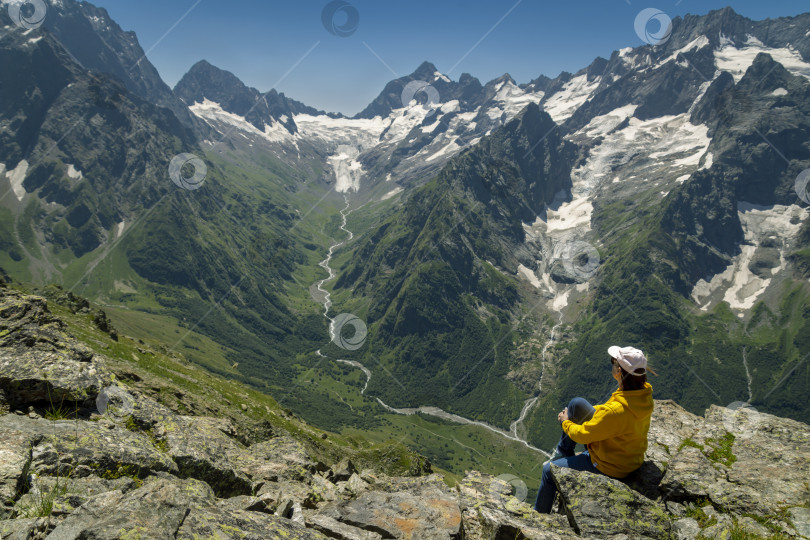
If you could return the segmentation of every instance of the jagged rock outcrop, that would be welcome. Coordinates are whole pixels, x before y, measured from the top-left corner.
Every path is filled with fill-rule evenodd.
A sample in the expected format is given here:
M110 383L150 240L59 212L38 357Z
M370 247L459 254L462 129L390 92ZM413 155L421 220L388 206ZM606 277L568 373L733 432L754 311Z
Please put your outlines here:
M513 494L513 486L503 479L472 470L452 488L437 474L403 477L355 466L355 458L345 455L326 464L314 458L297 433L276 426L248 436L233 418L178 413L147 394L114 378L103 360L67 333L67 325L51 314L44 299L0 288L0 350L4 412L0 419L0 538L20 539L225 538L453 539L688 538L728 538L732 533L756 536L809 537L810 525L810 426L743 408L735 410L713 406L700 418L669 401L657 401L651 424L647 459L641 469L623 481L593 474L551 467L560 492L556 513L542 516ZM56 408L41 401L53 394L69 400L70 408Z
M46 299L5 289L0 299L0 392L5 393L5 401L9 406L16 407L25 404L57 403L86 404L95 399L99 391L111 380L103 365L103 360L90 349L67 334L65 324L48 312Z

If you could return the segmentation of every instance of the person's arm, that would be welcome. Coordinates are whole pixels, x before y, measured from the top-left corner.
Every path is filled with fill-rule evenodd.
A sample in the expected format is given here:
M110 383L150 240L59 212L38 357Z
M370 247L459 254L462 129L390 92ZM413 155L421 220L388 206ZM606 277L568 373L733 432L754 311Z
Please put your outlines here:
M623 422L621 416L617 414L609 407L598 407L591 419L579 425L569 420L565 420L562 425L564 432L574 441L581 444L585 444L610 438L620 434Z

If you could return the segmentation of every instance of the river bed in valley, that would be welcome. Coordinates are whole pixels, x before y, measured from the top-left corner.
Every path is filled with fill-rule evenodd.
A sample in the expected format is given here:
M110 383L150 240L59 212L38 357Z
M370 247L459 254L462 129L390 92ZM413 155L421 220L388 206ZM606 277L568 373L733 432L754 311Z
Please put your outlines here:
M431 416L462 425L474 425L488 430L505 438L522 444L532 450L550 457L549 453L530 444L524 437L519 434L519 429L531 409L537 402L539 396L535 396L526 400L518 418L510 424L509 431L493 426L485 422L469 419L434 406L422 406L414 408L398 408L392 407L377 397L373 397L384 409L392 413L403 415L413 415L419 413ZM336 277L336 273L330 265L331 260L336 250L353 239L354 235L346 226L348 215L354 210L349 210L350 204L347 196L345 208L341 210L342 222L340 229L347 234L347 238L331 245L325 259L318 264L328 272L327 277L314 283L317 299L324 306L324 316L329 322L329 339L334 341L336 337L335 318L328 316L332 305L330 293L322 286ZM373 375L372 371L360 362L354 360L334 359L335 362L345 364L361 370L366 375L366 382L361 392L364 396ZM543 366L545 366L546 352L549 346L554 340L555 334L562 322L562 314L560 313L559 321L552 329L550 338L543 348L542 353ZM538 389L538 395L542 388L542 373ZM328 358L319 350L315 352L321 357Z

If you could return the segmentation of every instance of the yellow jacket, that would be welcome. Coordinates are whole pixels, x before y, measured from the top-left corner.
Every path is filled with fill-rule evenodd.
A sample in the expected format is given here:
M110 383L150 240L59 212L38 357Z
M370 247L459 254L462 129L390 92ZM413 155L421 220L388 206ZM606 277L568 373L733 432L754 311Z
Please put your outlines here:
M598 470L612 477L623 478L641 466L648 445L647 438L653 406L652 386L648 382L643 389L631 391L616 390L605 404L596 405L593 418L579 425L569 420L563 422L562 427L565 433L574 441L587 446L592 462Z

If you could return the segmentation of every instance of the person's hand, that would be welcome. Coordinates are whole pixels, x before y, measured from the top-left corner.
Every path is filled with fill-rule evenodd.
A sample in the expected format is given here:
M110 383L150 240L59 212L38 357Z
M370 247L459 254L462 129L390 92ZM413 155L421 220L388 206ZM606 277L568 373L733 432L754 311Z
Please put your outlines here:
M561 423L569 419L567 412L567 406L563 411L558 414L558 421Z

